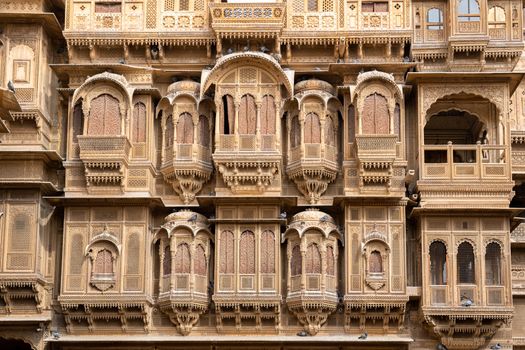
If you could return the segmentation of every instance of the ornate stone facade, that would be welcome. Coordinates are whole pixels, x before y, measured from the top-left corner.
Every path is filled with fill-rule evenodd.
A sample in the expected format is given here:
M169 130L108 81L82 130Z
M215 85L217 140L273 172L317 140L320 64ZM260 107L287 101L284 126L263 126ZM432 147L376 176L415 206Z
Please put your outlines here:
M0 0L0 349L66 350L97 349L348 349L464 349L525 349L525 155L524 4L516 0L294 0L270 2L183 0Z

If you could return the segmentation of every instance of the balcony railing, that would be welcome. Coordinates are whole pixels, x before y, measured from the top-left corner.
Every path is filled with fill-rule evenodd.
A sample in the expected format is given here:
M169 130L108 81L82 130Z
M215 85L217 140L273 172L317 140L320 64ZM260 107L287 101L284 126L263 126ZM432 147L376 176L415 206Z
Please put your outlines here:
M126 136L120 136L100 135L94 136L86 135L77 136L80 150L80 158L84 160L100 160L120 158L128 160L131 145Z
M173 151L171 147L165 148L165 154L163 164L163 166L170 166L174 162L180 161L183 162L196 162L211 163L211 153L208 147L203 146L198 144L176 144Z
M289 159L289 163L297 162L302 160L305 161L319 162L321 159L333 162L337 162L337 148L333 146L329 145L325 145L317 143L316 144L311 143L307 144L304 144L304 156L303 154L301 146L295 147L290 150Z
M432 306L446 305L447 303L448 286L446 285L431 285L430 288L430 302Z
M284 25L284 20L285 4L281 3L209 3L211 14L213 29L236 29L234 28L242 29L247 24L252 25L251 28L256 28L259 30L280 30Z
M450 143L447 145L440 145L424 146L423 172L422 177L424 179L497 179L507 179L509 175L508 159L506 146L496 146L482 145L479 143L475 145L453 145Z
M277 151L276 139L275 135L219 135L219 141L218 145L217 150L222 151L243 151L247 152L252 151Z

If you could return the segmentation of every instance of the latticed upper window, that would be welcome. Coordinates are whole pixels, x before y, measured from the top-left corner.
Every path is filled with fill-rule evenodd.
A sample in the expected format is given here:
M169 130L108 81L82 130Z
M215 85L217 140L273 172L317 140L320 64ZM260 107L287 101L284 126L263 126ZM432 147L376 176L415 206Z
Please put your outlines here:
M319 116L314 113L308 113L305 118L304 129L304 142L307 143L317 143L317 144L321 142L320 127L320 123Z
M506 20L505 11L502 7L496 6L494 6L489 9L488 14L488 23L489 29L501 28L505 28L505 22Z
M72 122L73 128L73 141L74 143L78 142L77 137L78 135L82 135L83 130L84 118L82 107L81 103L79 103L75 105L73 113L73 124Z
M291 276L297 276L302 274L302 257L299 245L295 245L292 250L291 265Z
M473 248L471 244L467 242L464 242L459 245L458 249L457 258L457 265L458 283L473 284L475 283L475 260L474 255Z
M121 11L121 4L119 3L110 3L99 2L95 3L95 13L120 13Z
M166 120L165 131L165 146L168 147L173 145L173 137L174 133L173 128L173 119L172 115L169 115Z
M164 3L164 11L175 11L175 0L165 0Z
M442 30L443 28L443 13L441 9L436 8L432 8L427 11L427 29L430 30Z
M199 144L205 147L209 147L210 143L210 132L208 118L202 115L199 118L199 122L198 126L199 130Z
M146 116L146 107L143 103L139 102L134 105L133 117L132 130L132 141L139 143L145 142Z
M331 116L327 116L325 122L325 143L328 145L334 146L336 145L337 137L333 119Z
M349 143L353 143L355 139L355 131L356 127L355 126L355 109L353 105L350 105L348 109L348 122L347 120L348 126L348 141Z
M255 274L255 237L253 232L249 231L245 231L241 234L240 243L240 256L239 263L240 261L239 272L242 274Z
M192 118L189 113L184 113L179 116L177 127L177 144L193 144L194 135L194 127Z
M383 1L381 2L363 2L362 5L362 12L388 12L388 2Z
M308 246L306 254L306 268L305 266L306 273L311 274L317 274L321 273L321 257L320 252L318 247L315 243Z
M459 21L465 22L472 21L480 21L480 8L479 4L477 0L458 0L458 12L459 16L458 17Z
M307 6L308 12L317 12L319 10L318 7L318 0L307 0Z
M372 273L381 273L383 272L382 259L380 252L376 251L372 251L369 258L369 272Z
M239 107L238 121L239 123L239 134L250 135L254 135L256 132L256 118L257 110L254 97L250 95L244 95L241 99Z
M429 253L430 251L430 261L431 285L447 285L446 256L446 248L445 244L441 242L435 241L430 246Z
M88 126L88 135L119 135L121 132L121 124L119 100L108 94L103 94L91 100L91 108L89 113Z
M272 231L267 230L262 233L261 238L261 273L275 273L275 239L274 235Z
M220 272L230 274L234 272L234 237L233 232L229 231L222 231L220 239L221 239L220 246Z
M113 268L112 255L110 251L106 249L103 249L98 252L94 263L93 270L93 274L98 275L109 275L113 274Z
M485 261L486 285L502 285L501 262L501 248L499 244L493 242L488 244L486 248Z
M170 275L171 273L171 251L169 246L168 246L164 249L163 268L163 272L164 276Z
M329 246L328 245L326 254L327 258L327 274L330 276L335 276L335 259L334 250L332 246Z
M190 1L188 0L179 0L179 11L190 11Z
M260 111L261 119L261 134L275 134L275 114L276 116L275 108L275 104L273 96L269 95L265 95L262 100L261 113Z
M205 250L203 246L199 244L195 250L194 267L194 272L196 275L205 276L206 274L206 259Z
M387 100L383 95L375 93L366 97L363 110L362 123L362 134L389 134L389 114Z
M290 135L291 141L290 139L291 146L292 148L297 147L300 145L301 141L301 135L300 124L298 116L295 116L292 118Z
M186 273L186 274L190 273L190 257L189 248L187 244L183 243L177 246L177 248L175 256L175 273Z

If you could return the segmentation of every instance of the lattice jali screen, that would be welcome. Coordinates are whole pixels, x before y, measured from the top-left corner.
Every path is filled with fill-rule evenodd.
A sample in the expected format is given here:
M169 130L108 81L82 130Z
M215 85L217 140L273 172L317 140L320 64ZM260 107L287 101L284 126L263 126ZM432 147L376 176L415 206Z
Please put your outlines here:
M68 274L66 284L66 289L69 291L81 291L83 288L83 278L82 274L84 258L84 243L82 234L74 234L71 239L69 247L69 255L70 257L68 267Z
M148 0L147 4L146 13L146 26L149 30L150 29L156 28L157 16L157 0Z
M124 289L130 291L136 291L141 289L141 284L140 265L142 261L140 246L140 233L133 233L129 235L127 240L126 251L126 261L124 281Z

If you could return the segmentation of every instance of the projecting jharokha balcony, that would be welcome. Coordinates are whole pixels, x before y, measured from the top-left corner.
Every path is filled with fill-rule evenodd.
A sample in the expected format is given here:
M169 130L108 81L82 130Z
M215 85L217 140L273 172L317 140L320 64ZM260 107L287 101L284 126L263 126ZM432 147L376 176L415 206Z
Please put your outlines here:
M480 179L508 179L510 172L510 168L507 155L508 151L506 146L490 145L484 145L479 142L474 145L454 145L450 142L446 145L434 145L424 146L424 159L422 177L423 180L430 179L457 180Z

